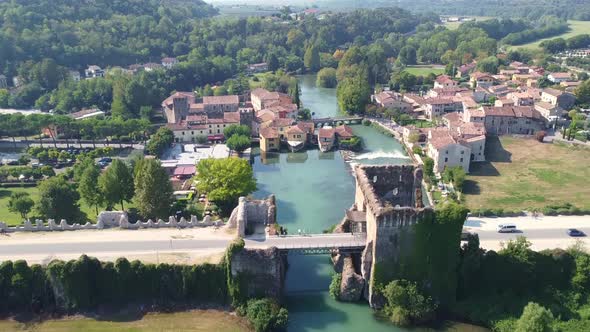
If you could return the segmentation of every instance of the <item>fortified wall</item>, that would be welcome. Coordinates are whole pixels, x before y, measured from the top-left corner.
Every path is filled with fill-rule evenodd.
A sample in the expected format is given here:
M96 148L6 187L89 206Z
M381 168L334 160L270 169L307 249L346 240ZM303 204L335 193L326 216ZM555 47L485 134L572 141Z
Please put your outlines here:
M270 195L267 199L261 200L254 200L245 198L240 196L238 206L233 210L228 223L228 227L237 229L238 235L239 237L243 237L248 233L253 233L255 228L262 227L276 223L276 200L274 195Z
M53 231L90 230L97 230L109 228L134 229L165 228L183 228L206 227L223 224L221 221L212 221L210 216L205 216L203 220L199 221L196 216L191 216L190 220L187 220L183 217L178 220L176 217L172 216L166 221L160 219L156 221L149 220L146 222L138 221L134 223L129 222L127 214L124 212L110 211L100 212L96 223L92 223L88 222L84 224L75 223L69 224L63 219L58 222L53 219L49 219L46 224L43 220L38 219L33 222L29 220L25 220L23 224L18 226L9 226L4 222L0 222L0 232L30 232Z
M365 288L363 294L372 306L376 307L380 306L379 298L374 296L375 279L378 275L383 276L386 268L394 267L399 265L403 256L410 255L413 247L414 235L412 226L433 212L431 208L424 208L422 202L422 182L423 174L421 168L410 165L396 166L388 165L386 166L356 166L354 172L356 183L355 202L351 210L347 211L345 222L352 229L366 229L366 247L361 256L360 273L365 281Z
M286 259L275 246L268 249L243 249L232 256L231 265L231 272L232 278L238 282L241 290L246 298L265 297L270 297L280 302L284 283L286 268Z

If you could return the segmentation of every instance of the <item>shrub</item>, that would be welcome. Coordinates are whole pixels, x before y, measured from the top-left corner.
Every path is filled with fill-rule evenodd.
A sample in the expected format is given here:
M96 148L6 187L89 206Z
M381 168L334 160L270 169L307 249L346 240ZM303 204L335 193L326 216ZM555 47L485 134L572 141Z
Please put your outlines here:
M365 126L369 126L371 125L371 121L370 121L366 119L362 121L362 124Z
M387 304L384 309L393 323L407 325L408 322L415 324L422 324L431 321L434 317L437 306L433 303L432 298L423 294L418 288L415 282L404 280L394 280L385 286L383 294L387 301Z
M546 135L546 132L544 131L537 131L535 134L535 139L540 142L544 142L543 141Z
M265 297L264 299L254 299L247 302L246 316L247 318L253 326L256 332L261 332L281 330L285 330L288 320L288 313L286 309L281 307L274 301Z
M342 274L340 273L335 273L337 274L333 274L331 284L330 282L329 291L330 296L336 300L338 300L340 296L341 285L342 279Z

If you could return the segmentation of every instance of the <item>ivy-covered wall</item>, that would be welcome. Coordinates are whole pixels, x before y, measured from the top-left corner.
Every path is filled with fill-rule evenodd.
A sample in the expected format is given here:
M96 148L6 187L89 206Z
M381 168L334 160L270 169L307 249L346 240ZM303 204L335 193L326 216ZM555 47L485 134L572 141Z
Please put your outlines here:
M402 279L416 281L423 290L430 295L444 308L453 303L455 298L457 283L457 267L459 259L460 241L461 230L467 214L467 209L461 205L450 203L433 212L429 211L423 214L418 222L410 226L399 228L396 234L390 236L391 243L389 255L382 250L376 254L372 277L372 284L375 291L379 292L388 283L393 280Z

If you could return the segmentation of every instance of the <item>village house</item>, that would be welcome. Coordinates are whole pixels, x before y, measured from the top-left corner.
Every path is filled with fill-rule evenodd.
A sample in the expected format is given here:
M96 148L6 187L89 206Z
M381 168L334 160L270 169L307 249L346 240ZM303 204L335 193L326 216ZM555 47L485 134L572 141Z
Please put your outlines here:
M261 63L253 64L249 64L247 68L247 72L250 74L258 73L262 73L268 71L268 64L265 62Z
M98 66L94 65L90 65L85 71L85 77L88 78L104 77L105 73L105 71L101 68Z
M564 72L560 72L556 73L552 73L548 74L547 79L552 82L557 84L562 82L571 81L572 79L572 77L570 73Z
M105 115L105 112L97 108L91 108L89 109L84 109L80 111L68 114L72 119L76 120L80 120L99 116Z
M470 91L469 89L460 87L450 87L448 88L434 88L429 90L427 94L427 97L432 98L439 98L452 97L458 94L459 93Z
M305 147L310 140L313 135L314 131L314 122L300 122L292 126L285 131L287 143L291 151L295 152L300 150Z
M513 101L515 106L531 106L534 104L534 100L532 96L529 93L525 92L512 92L507 95L507 98L512 100Z
M456 78L459 78L468 77L470 73L474 70L477 64L475 62L471 62L473 63L465 64L457 68Z
M279 134L277 129L272 127L260 128L260 150L264 152L275 151L279 151L280 147L280 141Z
M459 111L463 111L463 104L461 100L457 98L454 97L450 98L430 98L425 100L424 109L426 118L431 121L437 117L444 115L446 113Z
M286 94L278 92L271 92L262 88L258 88L251 91L251 100L252 106L256 112L260 111L266 108L277 106L281 106L292 110L296 110L298 109L297 105L293 103L291 97Z
M410 103L404 101L401 95L392 91L384 91L379 93L372 96L373 101L377 106L386 108L391 109L397 109L404 113L408 113L412 111L413 107Z
M434 87L435 89L440 88L440 89L453 88L458 86L458 82L454 81L452 78L447 75L439 75L434 82Z
M174 57L166 57L161 60L161 64L164 68L169 69L173 68L173 67L179 63L179 61Z
M325 128L320 128L318 131L318 144L321 152L327 152L331 150L335 144L336 136L336 132L334 128L330 127L323 127Z
M151 72L151 71L159 69L164 67L159 63L155 63L151 62L150 63L146 63L142 65L143 69L147 72Z
M223 113L230 112L237 112L239 108L239 97L236 95L229 95L225 96L203 96L203 109L206 114L210 117L222 117Z
M479 87L486 88L490 87L494 84L496 80L490 74L484 73L478 71L473 73L470 76L470 86L473 88Z
M571 109L575 104L576 98L573 94L550 88L544 88L541 93L541 101L546 102L550 104L558 107L566 111Z
M445 168L460 166L465 172L469 172L469 158L471 151L469 147L456 141L448 130L438 131L440 130L431 130L428 134L427 155L434 160L434 172L439 173L444 172Z
M544 117L536 110L530 106L511 106L495 107L483 106L482 109L484 116L484 121L485 129L488 134L502 135L503 134L519 134L532 135L537 131L545 129L546 121Z
M485 161L485 154L486 132L484 124L480 122L465 122L462 114L457 112L453 113L450 113L443 116L443 121L453 137L456 141L470 148L470 153L469 158L470 162L476 162Z

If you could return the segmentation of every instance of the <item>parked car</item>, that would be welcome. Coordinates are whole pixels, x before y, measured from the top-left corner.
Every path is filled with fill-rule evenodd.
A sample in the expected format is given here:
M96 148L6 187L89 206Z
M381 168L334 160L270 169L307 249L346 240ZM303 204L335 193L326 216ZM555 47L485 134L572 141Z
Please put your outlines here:
M501 224L499 225L498 226L498 233L513 233L518 231L516 225L512 224Z
M112 158L108 157L104 157L100 159L99 162L104 162L108 163L112 162Z
M109 163L108 162L100 161L99 160L98 164L100 167L101 168L106 168L104 167L108 166Z
M572 237L581 237L585 236L585 234L584 232L574 228L572 228L567 230L567 234Z
M466 231L462 231L460 240L463 241L468 241L470 237L478 237L478 234L473 232Z

